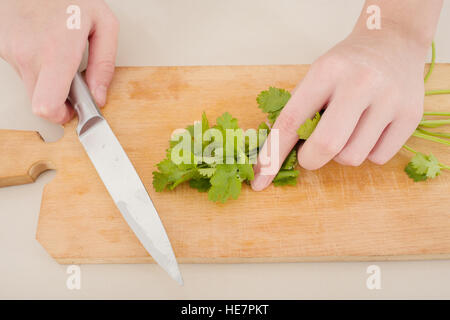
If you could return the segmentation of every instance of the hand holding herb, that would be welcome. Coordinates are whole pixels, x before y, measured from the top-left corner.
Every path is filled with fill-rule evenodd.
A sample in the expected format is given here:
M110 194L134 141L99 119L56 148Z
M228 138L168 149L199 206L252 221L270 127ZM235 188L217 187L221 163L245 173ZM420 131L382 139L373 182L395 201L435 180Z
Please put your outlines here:
M261 157L269 153L269 160L267 165L262 166L261 161L255 166L255 178L252 182L253 190L262 190L271 183L283 161L298 143L297 131L300 125L323 109L320 122L316 120L310 120L309 126L317 126L311 135L298 151L298 162L304 169L315 170L332 160L344 165L358 166L367 159L377 164L384 164L393 157L416 129L423 116L424 86L423 73L427 52L432 40L442 4L440 0L423 1L414 0L410 1L367 1L360 18L351 34L344 40L312 64L309 72L293 92L290 100L282 110L264 110L270 113L269 119L274 122L273 129L279 130L279 152L271 155L269 146L272 142L273 130L261 151ZM368 30L366 23L366 8L372 4L379 5L382 15L381 30ZM262 174L264 167L275 167L274 163L279 165L270 175ZM421 19L416 19L417 12L421 12Z

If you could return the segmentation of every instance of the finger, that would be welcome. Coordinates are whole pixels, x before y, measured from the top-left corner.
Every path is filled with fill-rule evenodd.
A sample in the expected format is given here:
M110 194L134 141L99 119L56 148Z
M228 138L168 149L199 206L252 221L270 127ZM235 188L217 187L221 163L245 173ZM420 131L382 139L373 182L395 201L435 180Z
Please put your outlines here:
M35 114L55 123L62 124L67 122L72 118L74 113L72 108L65 103L69 92L72 80L78 68L81 57L81 55L77 61L77 57L70 59L74 63L68 63L62 54L57 59L49 59L43 63L38 76L32 99L32 109Z
M25 86L27 93L31 101L33 95L34 89L37 81L37 77L39 72L40 65L34 54L30 54L29 50L26 48L17 53L16 54L14 62L11 64L21 78Z
M25 87L30 99L32 99L37 80L37 74L38 73L33 70L21 70L20 74L25 86Z
M89 53L88 64L86 74L86 80L90 90L99 106L104 106L106 102L107 90L112 79L115 67L115 63L117 47L117 42L119 27L117 19L108 11L102 11L103 15L98 17L89 39Z
M337 162L344 165L357 166L363 163L377 142L384 130L392 120L392 116L385 110L388 108L381 108L381 106L369 106L363 113L355 129L347 143L343 149L334 159Z
M373 162L381 165L387 162L397 153L410 137L416 128L423 114L421 108L417 108L417 110L412 111L405 117L396 119L385 129L380 138L373 149L369 154L368 159Z
M353 89L346 88L341 90L337 90L336 95L329 104L322 116L320 121L312 134L299 150L298 155L299 164L304 168L310 170L318 169L334 158L344 147L352 134L363 112L367 107L369 103L369 94L363 90L358 92L358 96L352 95Z
M293 95L278 117L262 149L258 156L258 161L254 168L255 172L255 178L252 182L252 188L257 191L264 189L269 185L279 170L284 160L297 142L298 138L296 131L305 120L311 117L325 105L331 94L334 82L330 78L326 79L322 79L324 74L310 71L295 91Z

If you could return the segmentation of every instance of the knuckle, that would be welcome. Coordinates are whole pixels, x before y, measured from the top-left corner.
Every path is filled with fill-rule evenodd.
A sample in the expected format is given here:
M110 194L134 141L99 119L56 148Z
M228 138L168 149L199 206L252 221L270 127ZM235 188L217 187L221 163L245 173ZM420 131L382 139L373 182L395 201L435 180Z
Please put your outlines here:
M32 99L32 104L31 102L32 108L32 113L40 117L44 117L44 116L46 113L46 104L40 96L39 98L39 95L35 93Z
M37 116L40 117L42 117L42 114L40 108L34 105L32 105L32 113Z
M49 118L51 117L51 114L48 107L44 106L45 105L35 104L37 105L33 105L32 108L33 114L34 114L39 117L48 119Z
M115 65L114 61L111 56L111 58L104 59L97 62L97 66L104 72L112 73L115 67Z
M342 147L342 142L339 140L335 138L331 137L319 137L315 142L316 145L320 152L326 154L338 154Z
M282 112L278 118L276 122L276 126L275 127L284 132L288 134L296 134L296 132L298 125L298 121L296 117L293 113L289 112Z
M338 74L344 69L346 65L346 61L339 56L334 54L328 54L321 57L313 63L311 67L312 69L320 74L336 75Z
M367 67L365 68L361 68L357 69L359 70L355 76L355 80L354 84L356 88L354 89L357 90L359 86L361 88L370 88L374 89L379 86L381 78L380 73L379 71L375 70L371 67Z
M36 115L42 118L49 119L54 119L57 114L57 110L61 107L53 103L46 101L33 101L32 106L32 112Z
M401 90L398 85L392 81L387 80L384 84L381 89L383 93L383 97L381 99L386 102L390 101L393 103L401 102L401 98L398 93L402 91Z
M112 59L107 58L96 62L94 68L100 73L100 77L103 78L110 78L114 74L115 66L114 60Z

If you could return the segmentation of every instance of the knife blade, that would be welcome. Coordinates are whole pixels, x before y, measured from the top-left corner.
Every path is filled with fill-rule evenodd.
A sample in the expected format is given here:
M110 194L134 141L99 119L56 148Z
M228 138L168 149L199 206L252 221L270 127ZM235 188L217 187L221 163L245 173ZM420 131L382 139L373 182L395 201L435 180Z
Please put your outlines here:
M81 74L77 72L72 82L68 99L78 114L78 122L77 131L79 139L107 190L126 221L144 247L153 258L169 275L181 285L183 285L182 277L169 239L163 225L150 197L130 160L105 119L97 107Z

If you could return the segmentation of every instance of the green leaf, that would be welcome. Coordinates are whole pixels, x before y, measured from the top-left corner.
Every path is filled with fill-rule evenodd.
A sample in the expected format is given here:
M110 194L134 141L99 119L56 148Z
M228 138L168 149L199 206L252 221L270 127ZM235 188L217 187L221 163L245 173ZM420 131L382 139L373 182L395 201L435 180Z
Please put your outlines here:
M202 133L203 133L207 130L209 129L209 122L208 120L205 112L203 112L202 115Z
M167 186L169 182L168 177L167 175L156 171L154 171L153 174L153 185L155 189L155 191L160 192L162 192Z
M238 169L238 174L241 181L248 180L250 181L254 179L254 173L253 168L251 164L239 164L237 165Z
M208 192L208 198L213 201L217 202L218 201L224 203L230 198L237 199L240 193L241 189L241 182L237 175L238 170L237 165L233 164L221 164L216 167L217 169L215 173L212 177L210 181L211 187Z
M216 169L217 168L199 168L198 171L199 172L201 176L209 178L215 173Z
M163 173L166 174L170 174L176 170L177 169L177 165L171 161L167 159L164 160L157 164L157 168Z
M273 112L268 114L268 118L269 122L273 125L281 112L281 110L277 110L279 111Z
M175 174L172 176L177 176L177 178L172 181L173 183L167 187L171 190L172 190L180 184L184 182L188 181L194 177L196 177L198 173L199 172L195 169L191 170L184 171L180 170Z
M232 117L228 112L226 112L216 120L216 124L224 129L224 130L229 129L239 129L237 119Z
M291 95L287 90L271 87L267 90L262 92L257 96L257 100L258 106L262 111L268 113L272 113L281 110L287 103L291 96Z
M417 152L405 168L405 171L409 177L415 181L423 181L429 178L434 178L441 173L441 166L437 158L432 154L428 155L422 154L424 153Z
M410 178L414 180L416 182L427 180L427 178L426 174L421 174L417 173L416 169L413 167L411 162L409 162L405 168L404 170Z
M428 156L422 153L418 152L410 161L411 166L415 171L419 175L425 175L429 178L434 178L440 174L441 168L437 159L433 154L428 155Z
M157 166L160 172L153 172L153 183L156 191L163 191L166 187L172 190L173 189L180 184L190 179L196 175L197 171L194 164L183 164L177 165L170 160L166 159L157 164Z
M270 129L266 122L261 122L258 127L258 131L261 130L266 130L267 132L267 134L270 130Z
M426 173L428 178L434 178L440 174L441 172L441 167L440 167L438 159L432 154L430 152L430 154L428 157L429 162L428 163L428 168L427 173Z
M188 181L190 186L202 192L208 191L210 200L224 202L229 198L236 199L240 194L242 182L252 180L254 177L253 169L246 154L245 144L243 132L238 126L237 119L233 118L229 113L225 113L217 119L216 128L224 134L224 138L223 147L229 147L230 155L234 163L230 164L218 164L205 162L204 159L198 158L200 162L175 164L171 159L171 149L169 148L166 153L167 158L160 162L157 166L158 170L153 173L153 183L155 190L160 191L167 189L172 190L182 183ZM195 122L195 124L187 127L188 132L193 136L195 132L199 133L199 126L203 134L210 126L205 113L202 113L202 122ZM233 139L226 139L226 130L234 130ZM191 155L193 159L193 151L190 149ZM175 145L171 143L171 148Z
M317 111L313 119L307 119L300 127L297 131L299 138L304 140L308 139L313 132L317 125L320 120L321 116Z
M299 171L297 170L281 170L274 179L273 182L275 186L284 186L288 185L295 186L297 183L297 179L299 175Z
M211 186L209 178L202 178L198 179L193 179L189 181L189 183L190 187L191 187L198 190L200 192L207 192L210 188Z
M194 138L194 125L190 125L186 127L186 129L189 133L193 140Z
M270 129L266 122L262 122L258 127L257 134L257 147L260 148L262 147L264 143L267 138L268 134L270 133Z
M281 167L281 170L291 170L295 168L297 161L297 151L295 147L288 155Z
M428 170L427 161L427 157L426 155L421 153L417 153L411 160L411 165L415 170L418 174L426 174L427 170Z

